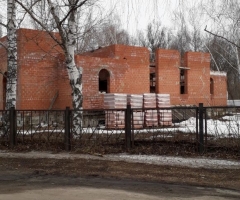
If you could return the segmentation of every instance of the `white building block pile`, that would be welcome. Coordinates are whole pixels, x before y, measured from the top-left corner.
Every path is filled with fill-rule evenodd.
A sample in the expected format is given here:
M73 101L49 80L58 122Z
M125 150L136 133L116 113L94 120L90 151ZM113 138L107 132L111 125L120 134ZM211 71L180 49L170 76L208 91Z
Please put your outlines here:
M144 93L143 95L129 94L128 95L124 94L110 93L106 93L108 94L104 94L104 109L118 109L122 110L127 108L127 104L130 104L133 111L133 124L134 128L141 128L145 126L159 126L157 125L166 126L172 126L172 113L171 109L165 109L171 107L170 100L170 94L166 94ZM125 111L118 111L114 110L112 111L105 111L105 124L107 128L125 128ZM142 110L144 107L145 111ZM160 110L155 109L160 108ZM161 108L166 108L162 110Z
M109 94L104 94L104 108L107 109L126 109L127 103L127 96L126 94L122 94L108 93ZM114 111L106 111L105 114L105 124L107 128L124 128L125 126L125 112L123 111L118 111L112 110Z
M159 125L170 126L172 125L172 112L169 108L169 110L165 109L163 110L158 110L158 115ZM167 108L171 107L170 100L170 94L156 94L157 106L157 108Z
M145 110L145 125L148 126L157 126L158 124L158 119L157 110ZM143 93L143 98L144 104L143 102L143 107L147 109L150 108L156 108L156 94L154 93L145 93L144 95Z
M142 112L143 104L143 95L135 95L129 94L131 95L127 95L127 99L128 105L129 103L134 110L133 113L133 124L134 128L142 128L144 124L144 112ZM139 110L135 110L137 109L139 108Z

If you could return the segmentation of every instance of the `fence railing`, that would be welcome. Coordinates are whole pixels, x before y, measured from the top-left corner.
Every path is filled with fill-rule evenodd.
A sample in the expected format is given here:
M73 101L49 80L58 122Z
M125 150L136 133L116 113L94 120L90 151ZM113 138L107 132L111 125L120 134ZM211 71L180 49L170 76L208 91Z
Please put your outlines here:
M210 152L215 150L224 149L232 153L240 154L240 107L203 107L202 103L197 107L175 107L156 109L132 109L128 104L127 109L83 110L81 112L83 117L79 127L73 126L73 115L81 111L71 110L67 108L64 110L16 110L13 108L7 111L0 111L1 119L0 128L0 138L1 146L9 147L22 146L23 148L44 149L73 150L82 152L86 151L90 151L94 148L106 152L120 152L127 149L130 150L141 146L152 145L152 151L160 148L162 144L165 144L164 148L168 148L169 144L174 144L177 149L177 145L182 144L181 149L179 146L179 151L184 148L201 153ZM161 152L164 153L165 149L161 148Z

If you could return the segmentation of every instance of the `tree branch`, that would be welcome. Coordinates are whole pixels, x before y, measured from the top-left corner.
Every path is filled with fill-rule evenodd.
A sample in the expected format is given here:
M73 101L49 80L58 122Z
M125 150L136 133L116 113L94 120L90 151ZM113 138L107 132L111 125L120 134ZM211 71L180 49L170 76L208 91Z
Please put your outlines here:
M40 25L50 36L55 41L63 48L64 48L62 43L55 37L53 33L48 30L46 26L39 21L30 10L30 9L27 8L21 1L17 0L15 0L30 16L30 17Z
M86 0L82 1L79 5L76 4L78 4L80 0L77 0L74 5L72 5L71 9L70 9L63 19L59 22L60 24L61 25L68 17L72 11L77 9L85 4L88 0Z
M7 25L1 22L0 21L0 25L6 28L7 28Z
M50 8L50 11L55 22L57 26L57 28L62 39L65 38L65 34L67 33L64 32L64 28L61 25L60 20L58 16L55 11L55 7L54 7L52 2L51 0L47 0L48 4ZM61 46L64 50L65 52L66 50L66 40L62 40L62 44Z
M0 45L4 47L6 51L7 50L8 50L6 45L5 45L1 42L0 41Z
M204 30L205 31L210 34L216 37L218 37L225 40L238 48L240 48L240 46L235 43L220 35L218 35L214 33L212 33L212 32L207 30L207 25Z
M7 78L7 75L0 70L0 74L4 75L2 76L6 78Z

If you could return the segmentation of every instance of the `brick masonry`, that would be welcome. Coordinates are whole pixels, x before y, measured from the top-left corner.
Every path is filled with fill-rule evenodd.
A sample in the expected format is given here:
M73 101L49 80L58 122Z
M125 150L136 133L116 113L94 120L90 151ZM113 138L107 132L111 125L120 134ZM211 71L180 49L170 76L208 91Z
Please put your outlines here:
M65 68L63 52L53 39L45 32L41 31L25 29L19 29L17 33L18 51L18 75L17 98L17 109L49 109L57 92L58 95L53 105L52 109L63 109L68 106L72 108L71 97L71 90L67 73ZM103 68L109 72L109 93L141 94L150 92L150 84L149 75L150 71L149 64L149 52L147 48L121 45L111 45L111 46L98 49L94 51L75 56L76 65L83 68L83 75L82 79L83 85L83 108L103 108L103 94L99 92L99 73ZM226 76L216 74L210 75L210 55L205 53L193 52L186 52L182 66L179 52L175 50L170 50L158 49L156 53L156 64L155 68L156 76L156 93L169 93L171 96L171 104L175 105L204 103L206 105L227 105L227 95ZM187 94L180 94L180 72L179 67L188 68L186 73L187 85ZM1 73L7 72L7 60L5 47L0 46L0 53L1 57L0 66ZM4 78L0 75L0 109L4 108ZM212 78L214 85L214 93L210 95L210 78ZM0 39L1 42L6 44L6 37ZM54 36L59 37L57 33Z
M210 56L208 53L194 52L186 52L182 61L178 51L172 50L158 49L156 52L156 93L166 93L170 94L171 98L171 104L176 105L197 105L200 103L204 103L205 106L223 105L221 106L227 105L227 88L226 75L227 74L223 73L219 75L216 72L215 75L210 76ZM185 77L186 89L186 93L182 94L180 92L180 69L184 69L186 72ZM214 83L214 93L212 96L210 93L210 78L212 78Z

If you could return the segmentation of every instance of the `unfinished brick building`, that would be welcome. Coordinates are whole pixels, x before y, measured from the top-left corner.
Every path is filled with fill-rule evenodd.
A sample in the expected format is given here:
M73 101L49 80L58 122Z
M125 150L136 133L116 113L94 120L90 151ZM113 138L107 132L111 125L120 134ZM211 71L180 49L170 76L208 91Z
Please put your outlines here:
M78 66L83 68L83 108L103 108L103 97L104 93L115 93L140 94L153 92L171 94L171 105L196 105L199 103L204 103L204 105L227 105L227 97L226 74L222 72L210 72L210 55L206 53L192 52L187 52L182 60L178 51L159 49L156 52L156 62L150 64L149 57L149 49L142 47L120 45L113 45L108 47L100 48L94 51L85 53L80 55L76 55L75 59ZM18 57L17 109L63 109L68 106L71 107L71 90L67 73L64 64L63 52L46 32L26 29L20 29L17 31ZM6 78L0 75L0 109L4 109L6 89ZM7 69L7 59L6 50L0 45L0 69L2 74L6 73ZM0 39L1 42L6 44L6 37Z

